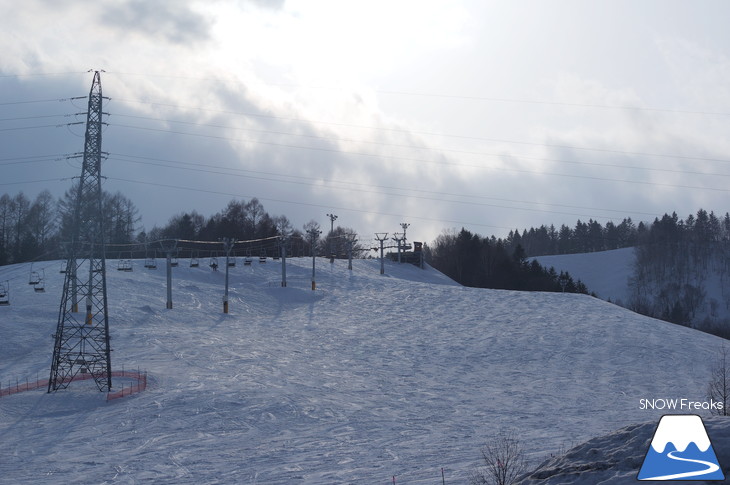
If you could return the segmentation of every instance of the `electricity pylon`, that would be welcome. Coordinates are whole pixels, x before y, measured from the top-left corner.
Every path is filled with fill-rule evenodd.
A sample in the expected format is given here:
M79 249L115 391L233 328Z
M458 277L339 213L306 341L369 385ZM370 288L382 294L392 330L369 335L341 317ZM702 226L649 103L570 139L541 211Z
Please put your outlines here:
M99 71L95 71L88 99L88 107L82 169L77 188L70 245L56 332L48 392L66 388L79 373L91 375L100 391L108 391L112 386L104 240L101 180L101 163L103 153L101 149L103 116L102 103L103 98ZM79 298L85 301L83 316L77 314Z

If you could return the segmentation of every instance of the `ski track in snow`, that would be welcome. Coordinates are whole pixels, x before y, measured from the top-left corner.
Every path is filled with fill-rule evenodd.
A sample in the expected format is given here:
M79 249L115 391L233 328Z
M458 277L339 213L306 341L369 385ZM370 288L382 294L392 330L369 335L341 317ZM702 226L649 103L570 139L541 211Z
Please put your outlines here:
M720 345L715 337L640 316L584 295L530 293L462 288L435 271L388 263L385 277L379 276L379 261L356 260L351 274L345 261L317 260L317 291L310 290L311 258L287 260L288 288L281 288L279 262L231 268L230 314L222 314L223 271L181 266L173 269L173 310L165 310L165 273L163 265L150 272L137 260L133 273L108 272L113 367L139 368L150 373L147 391L107 404L91 382L75 383L63 392L29 391L0 399L0 483L143 483L388 483L394 474L399 483L436 483L444 466L448 483L463 483L488 437L501 430L515 430L534 461L560 448L632 423L656 419L661 412L639 411L639 398L684 397L702 401L708 374L707 363L698 358ZM47 270L46 294L35 294L30 286L12 285L11 306L0 308L0 379L4 386L17 378L48 376L63 276Z

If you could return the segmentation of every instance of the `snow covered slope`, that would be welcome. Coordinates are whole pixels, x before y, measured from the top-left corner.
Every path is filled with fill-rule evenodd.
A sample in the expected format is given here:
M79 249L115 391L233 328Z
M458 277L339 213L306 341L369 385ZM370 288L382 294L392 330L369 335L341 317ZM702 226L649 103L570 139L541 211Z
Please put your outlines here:
M625 305L629 300L628 280L632 273L635 258L633 248L623 248L619 249L589 253L541 256L533 258L546 268L553 267L559 272L566 271L571 274L574 280L580 279L585 285L601 299L621 302Z
M317 260L317 292L310 289L311 259L289 259L287 267L289 286L281 289L279 262L232 267L230 314L222 314L223 273L181 265L173 270L173 309L165 310L165 269L145 270L137 260L132 274L110 270L108 277L114 367L149 371L147 391L108 403L88 380L51 395L39 389L0 398L0 483L257 483L266 484L379 483L440 484L442 466L448 483L464 483L484 441L500 430L516 430L535 463L559 449L637 422L657 420L663 411L640 410L640 398L685 398L702 401L709 376L707 356L721 345L717 337L633 314L617 306L583 295L517 292L463 288L434 270L386 262L386 276L380 276L378 260L356 260L351 274L345 261ZM62 280L57 263L48 263L46 293L36 294L27 283L28 266L0 268L0 281L11 277L11 306L0 308L0 379L4 384L48 376Z

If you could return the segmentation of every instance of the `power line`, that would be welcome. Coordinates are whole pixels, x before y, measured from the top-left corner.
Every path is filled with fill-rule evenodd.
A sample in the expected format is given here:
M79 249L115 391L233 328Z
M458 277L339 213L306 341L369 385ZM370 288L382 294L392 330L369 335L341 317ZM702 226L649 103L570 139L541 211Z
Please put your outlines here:
M58 128L67 126L73 124L83 124L83 122L77 122L79 123L57 124L44 125L34 126L15 127L11 128L0 128L0 132L12 131L16 131L30 129L53 128Z
M16 182L4 182L0 183L0 186L18 185L27 184L47 182L54 182L65 181L69 178L54 178L52 179L46 179L32 180Z
M361 213L387 216L401 218L407 218L437 222L443 222L463 225L487 227L512 230L508 227L491 225L479 223L468 222L452 220L436 219L418 216L388 213L358 209L339 207L335 207L328 205L315 204L298 201L290 201L272 198L256 197L260 200L302 206L307 206L328 209L333 209ZM253 198L256 196L247 195L189 187L128 179L116 177L106 177L110 180L114 180L131 183L183 190L240 198Z
M730 112L722 112L661 108L623 105L608 105L567 102L540 100L488 97L447 94L431 93L417 93L401 91L395 91L377 90L378 93L408 96L431 97L455 99L460 99L472 101L482 101L525 104L535 104L557 106L561 106L615 110L641 111L658 112L677 114L710 115L717 116L730 116Z
M537 205L542 205L575 209L618 213L623 214L629 213L654 216L654 213L649 213L592 207L563 204L547 203L501 198L472 194L444 192L420 189L409 187L401 187L339 180L278 173L228 167L223 166L154 158L122 154L117 155L121 157L135 158L143 160L169 163L225 170L233 172L241 172L292 178L297 180L292 182L284 180L262 178L260 179L289 183L302 183L298 180L310 180L315 182L307 185L319 187L321 182L341 184L351 186L369 187L390 190L397 190L453 197L458 197ZM114 157L109 159L125 162L146 163ZM149 164L163 167L178 168L162 164ZM221 173L211 171L208 173Z
M646 106L614 105L591 103L581 103L564 101L495 97L445 93L419 92L396 90L374 89L374 93L389 95L451 99L458 99L472 101L497 102L519 104L533 104L553 106L561 106L610 110L643 111L676 114L708 115L715 116L730 116L730 112L711 111L653 107ZM125 76L135 76L169 78L221 83L227 81L222 79L164 74L166 75L143 73L109 72L112 74ZM292 83L262 83L269 86L288 87L332 91L336 90L341 91L342 87L330 86L310 86Z
M689 156L662 153L640 152L603 148L577 146L492 138L405 129L401 128L393 128L377 127L348 123L314 120L301 118L277 116L257 113L232 111L201 107L125 99L118 99L122 102L145 104L153 106L162 106L177 109L194 110L240 116L263 118L304 123L329 125L365 129L373 131L380 131L397 133L421 135L431 137L440 137L476 141L481 141L498 143L515 144L586 151L593 151L625 155L631 155L688 160L730 163L730 159L722 159L709 157ZM164 120L172 122L172 120Z
M464 154L494 157L503 157L504 153L494 153L438 147L433 147L372 141L338 137L327 137L303 133L296 133L250 128L243 128L226 125L221 125L148 117L117 114L113 116L119 117L180 124L192 126L258 133L280 135L314 139L330 142L335 141L382 146ZM648 167L610 163L601 163L518 155L521 159L580 165L651 171L682 174L730 177L730 174L706 173L702 172ZM519 143L531 145L588 150L617 153L626 155L657 156L697 161L697 160L730 163L730 160L679 156L665 154L661 155L638 152L573 147L501 140L507 143Z
M52 154L48 155L33 156L19 157L14 157L4 158L0 159L0 166L19 164L34 163L48 161L56 161L61 160L70 155L68 154Z
M76 75L87 74L87 71L74 71L70 72L57 72L37 73L15 74L8 74L0 75L0 78L12 78L35 77L51 76L70 75Z
M10 118L6 118L0 119L0 122L11 121L27 120L34 119L53 118L58 117L69 117L74 115L66 113L66 114L43 115L33 116L20 117ZM84 113L76 113L79 114L86 114Z
M352 155L383 159L406 161L421 163L426 163L446 166L483 169L537 175L574 178L610 182L624 183L675 188L705 190L723 192L730 192L730 189L712 187L670 184L664 183L602 177L584 175L542 172L531 170L448 162L397 156L386 156L379 154L346 151L337 149L318 147L312 147L268 142L257 140L238 138L232 138L216 135L210 135L136 126L115 124L114 126L155 132L161 132L229 141L240 141L264 145L295 149L319 151L344 155Z
M458 200L449 200L442 198L430 197L419 195L394 193L348 187L338 187L330 186L325 188L336 190L352 191L390 196L450 203L507 209L568 215L580 217L591 217L596 218L611 219L610 217L604 216L598 216L533 208L527 208ZM111 157L109 159L130 163L136 163L155 166L206 173L239 177L251 179L310 186L321 188L319 184L294 180L285 180L218 171L205 169L184 167L178 167L162 164L122 159ZM454 194L449 194L419 190L415 189L417 192L438 194L456 197L471 197L466 195ZM534 202L520 201L510 201L513 202L536 204ZM412 190L405 188L390 187L396 190ZM617 212L625 214L625 212L614 210L608 210L612 212ZM302 177L314 180L316 179L306 177ZM655 215L647 213L643 215ZM376 187L383 188L382 186L374 186ZM504 200L502 199L491 198L498 200ZM234 169L224 169L227 170L236 170Z
M30 100L10 102L0 102L0 106L12 105L27 104L39 103L52 102L63 102L68 101L75 98L68 97L70 98L43 99L39 100Z

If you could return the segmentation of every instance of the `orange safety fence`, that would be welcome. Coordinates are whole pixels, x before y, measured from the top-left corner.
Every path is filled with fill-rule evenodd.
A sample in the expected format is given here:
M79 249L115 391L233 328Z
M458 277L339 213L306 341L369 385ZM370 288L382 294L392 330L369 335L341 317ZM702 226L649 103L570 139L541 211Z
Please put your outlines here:
M107 393L107 401L119 398L140 392L145 390L147 385L147 372L121 370L123 371L112 371L112 377L126 377L136 379L136 383L125 386L120 390ZM5 388L0 388L0 398L6 396L39 388L48 386L48 379L44 379L33 382L26 381L24 382L16 381L16 385ZM93 374L76 374L69 382L87 380L93 378ZM106 377L105 373L102 377Z

